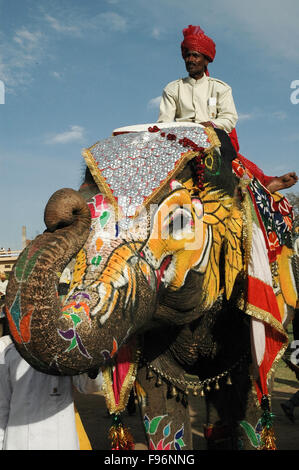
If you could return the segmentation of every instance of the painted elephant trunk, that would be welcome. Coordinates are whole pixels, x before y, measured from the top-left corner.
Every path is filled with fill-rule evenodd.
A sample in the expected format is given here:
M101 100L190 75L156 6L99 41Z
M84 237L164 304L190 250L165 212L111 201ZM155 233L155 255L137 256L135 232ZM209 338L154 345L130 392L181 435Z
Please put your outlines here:
M81 230L83 235L83 241L81 242L81 246L86 240L91 221L90 212L87 204L79 192L69 188L65 188L57 191L50 198L45 208L44 219L47 229L47 231L52 232L60 228L71 226L75 230L77 237L80 237Z
M61 308L57 290L60 274L74 254L78 252L88 237L90 225L90 213L86 202L78 192L71 189L65 188L54 193L47 204L44 217L47 228L45 232L30 243L23 251L19 257L15 266L7 289L6 304L6 313L8 320L11 334L19 351L26 359L31 358L31 363L41 370L48 369L42 365L48 362L48 355L42 358L40 352L40 343L49 346L49 340L46 336L47 327L59 318ZM35 321L36 317L40 317L40 321Z
M68 264L81 250L90 235L91 227L90 209L79 192L69 189L62 189L53 194L46 207L44 218L47 230L28 245L18 258L9 282L6 299L6 315L8 319L10 331L19 352L31 365L42 372L71 375L91 370L100 366L115 353L123 341L145 321L142 312L153 312L153 292L147 281L146 263L136 251L135 247L121 246L112 253L108 262L100 276L91 283L87 281L76 287L63 301L59 294L59 280L63 271ZM144 293L137 307L132 300L132 293L138 286ZM107 327L113 332L113 339L107 333ZM92 303L95 297L99 299L96 304ZM120 269L120 259L124 263ZM114 282L117 275L118 281ZM132 318L134 312L134 323Z

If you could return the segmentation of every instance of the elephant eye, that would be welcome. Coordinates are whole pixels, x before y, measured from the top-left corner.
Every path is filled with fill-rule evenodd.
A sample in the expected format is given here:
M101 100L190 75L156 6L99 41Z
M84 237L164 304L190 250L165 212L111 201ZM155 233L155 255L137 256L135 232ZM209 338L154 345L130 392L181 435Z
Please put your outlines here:
M219 175L220 171L221 163L220 156L215 152L210 152L205 158L205 162L204 160L206 170L210 173L214 175Z

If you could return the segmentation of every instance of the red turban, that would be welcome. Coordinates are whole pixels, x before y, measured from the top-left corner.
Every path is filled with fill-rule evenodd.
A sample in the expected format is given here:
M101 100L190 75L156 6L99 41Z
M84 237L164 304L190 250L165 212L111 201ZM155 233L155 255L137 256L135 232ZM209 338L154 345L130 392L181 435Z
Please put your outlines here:
M190 25L183 30L184 39L181 44L182 56L185 57L186 49L198 52L204 55L208 58L210 62L213 62L216 52L216 47L214 42L212 39L205 35L204 31L198 26L194 26Z

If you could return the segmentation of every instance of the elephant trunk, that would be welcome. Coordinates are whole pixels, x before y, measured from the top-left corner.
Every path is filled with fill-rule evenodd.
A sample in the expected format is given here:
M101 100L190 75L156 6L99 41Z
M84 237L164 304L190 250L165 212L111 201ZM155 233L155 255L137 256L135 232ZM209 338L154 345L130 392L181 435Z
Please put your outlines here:
M36 237L21 253L15 265L7 287L6 300L6 314L8 321L11 335L21 355L40 371L47 371L58 372L55 364L48 365L53 361L52 351L56 344L51 340L49 331L53 331L61 314L61 305L57 288L61 272L71 259L83 246L88 236L91 222L90 211L83 197L76 191L65 187L53 194L46 207L44 217L47 229L44 233ZM44 355L41 353L46 350Z
M44 214L44 220L48 231L53 232L63 227L72 226L76 232L78 238L80 236L80 232L83 233L83 242L81 245L85 242L91 222L90 212L87 204L79 192L69 188L65 188L55 192L49 200L46 206Z
M6 305L6 313L9 323L10 331L19 352L29 363L39 371L54 374L73 375L95 369L102 365L114 355L124 342L152 319L156 301L155 280L154 272L140 255L136 243L120 245L111 252L102 272L91 280L87 277L69 291L66 297L62 300L58 292L58 286L62 271L75 256L80 269L85 270L85 251L91 236L92 239L90 210L81 195L74 190L64 189L55 193L50 199L45 210L45 221L47 230L36 238L21 254L16 263L7 288Z

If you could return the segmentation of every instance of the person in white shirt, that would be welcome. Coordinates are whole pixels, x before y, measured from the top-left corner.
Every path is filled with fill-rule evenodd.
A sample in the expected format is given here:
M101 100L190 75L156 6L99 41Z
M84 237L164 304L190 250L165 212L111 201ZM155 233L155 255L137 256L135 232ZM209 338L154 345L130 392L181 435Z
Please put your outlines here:
M186 121L199 123L205 126L212 126L223 130L227 132L240 160L249 171L260 180L265 187L271 192L277 191L291 187L299 180L295 172L290 172L279 177L266 176L255 164L239 154L239 144L235 128L238 118L231 87L223 81L210 77L208 70L208 64L214 60L216 52L216 47L214 41L206 35L200 27L190 25L183 30L184 39L181 45L181 51L189 76L171 82L164 88L160 106L158 122Z
M0 449L5 450L80 450L79 437L77 432L73 393L73 385L80 393L92 393L100 391L102 387L102 376L100 372L95 379L89 378L87 374L78 375L73 377L48 375L37 371L24 360L17 351L9 335L0 338Z
M5 273L1 272L0 273L0 337L3 336L4 332L4 323L3 325L4 314L3 310L4 306L5 297L8 281L6 278L6 277Z
M7 286L8 282L7 278L6 280L6 276L2 271L0 274L0 297L5 296Z

